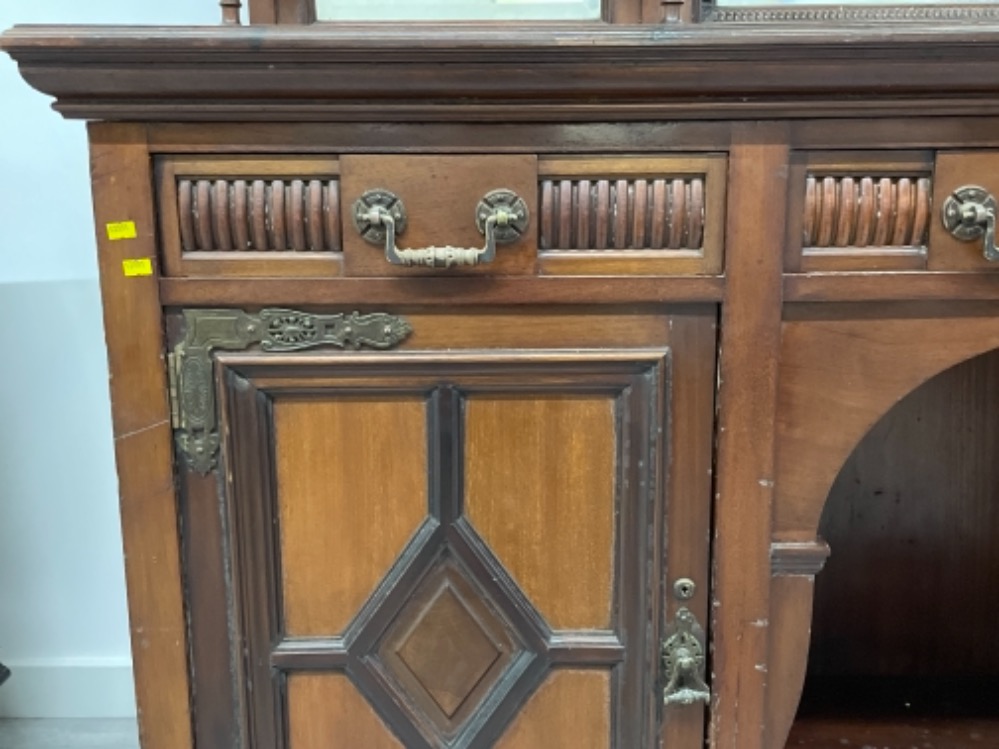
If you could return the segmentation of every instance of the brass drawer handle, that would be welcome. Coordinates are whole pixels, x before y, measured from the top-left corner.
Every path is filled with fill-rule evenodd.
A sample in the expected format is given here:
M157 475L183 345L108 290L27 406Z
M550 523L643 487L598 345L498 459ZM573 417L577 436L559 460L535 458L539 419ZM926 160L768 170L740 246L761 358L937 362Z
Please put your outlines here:
M404 233L407 220L406 210L400 198L386 189L367 190L353 205L354 224L361 236L371 244L384 245L385 257L391 264L409 266L420 265L445 268L463 265L474 265L491 262L495 257L497 245L517 241L529 225L529 213L526 203L513 191L502 189L490 191L478 203L475 216L476 226L486 239L483 248L440 247L436 246L403 250L396 246L396 236Z
M990 261L999 261L999 250L996 246L996 214L997 206L995 198L984 188L972 185L967 185L958 189L946 199L943 205L943 223L953 236L962 241L972 241L984 235L984 257Z

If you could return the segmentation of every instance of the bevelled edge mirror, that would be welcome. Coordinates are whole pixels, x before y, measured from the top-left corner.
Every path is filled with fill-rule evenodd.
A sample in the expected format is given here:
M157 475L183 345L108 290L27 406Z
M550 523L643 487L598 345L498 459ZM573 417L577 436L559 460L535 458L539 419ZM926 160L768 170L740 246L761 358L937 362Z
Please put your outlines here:
M316 6L315 13L317 21L534 21L562 21L567 20L596 21L601 19L601 0L315 0Z
M249 21L256 24L297 24L351 22L398 24L405 23L465 22L482 24L512 22L543 23L600 23L614 20L615 8L627 6L630 10L617 20L629 23L641 22L640 9L644 0L243 0L243 4L249 6ZM239 5L241 0L221 0L222 5Z

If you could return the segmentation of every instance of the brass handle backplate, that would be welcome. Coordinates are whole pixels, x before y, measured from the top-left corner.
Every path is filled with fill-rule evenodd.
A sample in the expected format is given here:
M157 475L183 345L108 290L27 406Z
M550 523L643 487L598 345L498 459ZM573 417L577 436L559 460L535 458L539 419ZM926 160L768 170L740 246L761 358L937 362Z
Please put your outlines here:
M705 641L703 629L692 612L685 607L681 607L676 612L674 621L667 627L666 637L661 648L661 661L663 673L663 702L664 706L679 705L690 705L696 702L709 703L711 698L710 689L705 681Z
M386 258L392 264L409 266L418 265L447 268L462 265L474 265L491 262L495 257L497 244L516 242L528 227L529 213L525 201L512 191L504 189L494 190L486 194L478 203L475 214L476 226L486 239L483 248L439 247L435 246L412 249L402 249L396 246L396 237L404 233L407 222L406 209L401 199L389 190L373 189L365 192L353 205L353 218L355 227L364 239L372 244L383 245Z
M990 261L999 261L999 250L996 246L996 214L997 208L996 199L984 188L973 185L966 185L956 190L944 201L942 215L943 224L953 236L962 241L973 241L983 236L983 256Z

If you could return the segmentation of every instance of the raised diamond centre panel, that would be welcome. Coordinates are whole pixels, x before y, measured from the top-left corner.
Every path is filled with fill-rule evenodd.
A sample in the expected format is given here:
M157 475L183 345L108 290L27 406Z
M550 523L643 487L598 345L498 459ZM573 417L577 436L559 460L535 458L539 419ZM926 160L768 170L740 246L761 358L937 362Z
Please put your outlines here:
M445 581L396 651L400 658L447 716L451 719L502 653L499 645L493 641L453 587Z
M371 664L379 673L383 684L393 692L396 701L432 747L466 747L483 725L469 720L489 704L496 706L501 702L534 657L527 647L523 636L507 617L492 592L446 545L429 563L427 571L401 606L379 642Z

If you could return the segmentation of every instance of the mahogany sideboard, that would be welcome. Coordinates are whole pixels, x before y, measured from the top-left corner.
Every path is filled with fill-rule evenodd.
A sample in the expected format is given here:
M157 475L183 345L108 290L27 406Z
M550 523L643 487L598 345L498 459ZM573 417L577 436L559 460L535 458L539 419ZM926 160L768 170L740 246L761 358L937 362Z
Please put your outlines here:
M999 194L999 16L987 5L880 25L805 13L641 25L656 3L610 2L620 15L599 24L391 25L275 23L296 2L252 2L253 23L212 28L15 27L0 38L26 78L66 117L87 118L142 744L145 749L652 749L777 749L788 746L999 746L998 442L999 287L994 195ZM238 3L223 2L227 21L238 21Z

